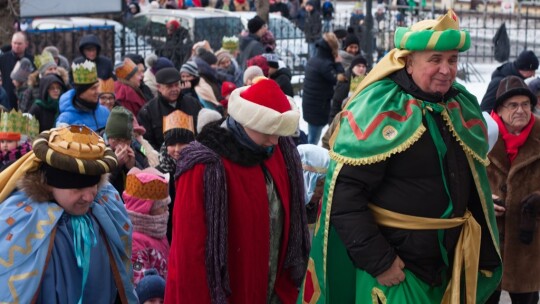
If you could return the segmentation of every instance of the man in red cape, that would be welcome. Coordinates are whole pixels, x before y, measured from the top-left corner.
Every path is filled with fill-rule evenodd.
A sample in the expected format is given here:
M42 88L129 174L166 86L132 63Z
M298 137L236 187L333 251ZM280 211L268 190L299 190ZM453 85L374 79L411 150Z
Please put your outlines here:
M305 272L309 249L309 237L303 199L304 193L300 158L291 138L298 128L299 113L292 100L282 93L279 87L273 80L262 79L251 86L239 88L232 92L229 101L229 118L205 125L195 141L184 149L178 162L177 179L177 190L173 220L173 237L169 259L165 303L295 303L298 293L298 288Z

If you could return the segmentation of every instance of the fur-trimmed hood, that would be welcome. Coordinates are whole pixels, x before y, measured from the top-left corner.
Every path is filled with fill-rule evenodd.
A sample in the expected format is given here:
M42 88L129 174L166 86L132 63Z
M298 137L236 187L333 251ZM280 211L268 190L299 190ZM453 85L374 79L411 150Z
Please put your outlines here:
M39 76L39 72L40 71L36 70L29 75L28 80L27 82L29 87L35 87L39 86L39 82L41 78ZM57 68L57 72L58 76L60 76L63 81L65 85L69 84L69 75L67 70L62 67L58 66Z

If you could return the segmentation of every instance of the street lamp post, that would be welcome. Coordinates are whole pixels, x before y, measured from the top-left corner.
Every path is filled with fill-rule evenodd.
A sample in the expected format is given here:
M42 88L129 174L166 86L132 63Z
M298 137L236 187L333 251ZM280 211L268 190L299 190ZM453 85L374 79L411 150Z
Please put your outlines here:
M365 50L367 58L366 57L368 67L373 67L373 54L374 44L373 31L373 27L374 21L373 23L372 4L372 0L366 0L366 13L364 22L365 32L363 44L365 46Z

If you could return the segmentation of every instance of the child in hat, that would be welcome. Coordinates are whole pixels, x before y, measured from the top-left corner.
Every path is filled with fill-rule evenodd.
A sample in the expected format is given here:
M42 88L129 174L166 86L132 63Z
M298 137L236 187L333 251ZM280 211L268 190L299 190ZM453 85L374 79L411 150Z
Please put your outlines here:
M32 63L28 58L23 58L17 62L14 67L10 75L12 82L14 86L17 99L17 104L19 104L23 97L24 93L28 87L27 81L29 76L34 70Z
M177 162L180 157L181 151L191 142L195 140L194 121L193 117L179 110L176 110L163 118L163 130L164 142L161 147L159 153L159 164L156 168L161 172L170 174L172 177L176 172ZM172 211L175 204L171 204L170 208L171 212L169 218L169 222L167 231L167 235L171 241L172 239ZM174 179L171 179L169 186L169 191L170 197L175 197L175 186Z
M159 275L155 269L152 269L145 271L143 279L139 283L136 289L140 304L148 304L163 303L165 291L165 280Z
M35 122L35 118L25 116L19 111L12 110L11 112L2 112L0 119L0 172L27 153L32 150L31 142L28 138L28 129L31 125L28 120L32 119ZM37 133L37 128L32 132ZM35 123L32 126L37 127Z
M143 278L144 272L149 269L156 269L160 276L166 278L167 274L167 261L169 250L169 242L166 237L167 225L169 216L168 205L171 201L168 188L169 182L169 174L164 174L153 168L149 168L142 170L134 168L128 172L126 180L126 188L122 195L128 214L133 225L133 242L131 259L133 264L134 276L134 284L137 285Z

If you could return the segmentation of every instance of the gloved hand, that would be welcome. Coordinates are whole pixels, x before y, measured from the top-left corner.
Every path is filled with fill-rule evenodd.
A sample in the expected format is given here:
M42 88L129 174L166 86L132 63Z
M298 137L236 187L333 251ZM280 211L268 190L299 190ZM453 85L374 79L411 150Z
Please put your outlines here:
M536 220L537 214L540 210L540 192L534 192L523 199L521 203L521 214L519 232L519 238L521 242L527 245L531 243L534 237L534 233L536 229Z

